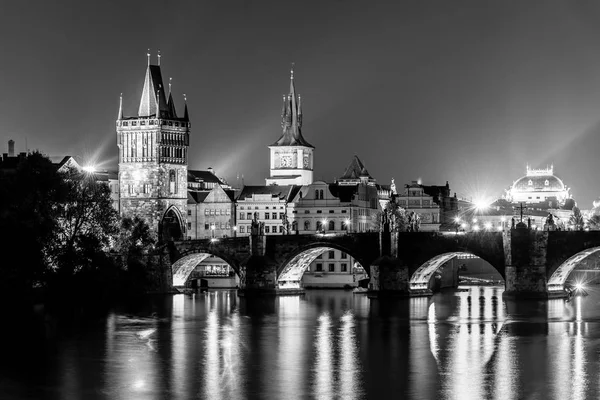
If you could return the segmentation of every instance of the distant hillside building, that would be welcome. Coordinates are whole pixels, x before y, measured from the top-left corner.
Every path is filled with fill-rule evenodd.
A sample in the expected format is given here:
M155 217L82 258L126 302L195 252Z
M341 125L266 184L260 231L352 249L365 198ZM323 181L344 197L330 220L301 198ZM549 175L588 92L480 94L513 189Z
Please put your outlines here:
M120 193L120 211L122 216L139 216L147 221L152 231L157 232L162 240L186 238L186 231L188 170L187 172L189 139L191 126L186 103L183 117L178 117L169 82L168 97L163 83L160 65L152 65L148 54L148 64L137 116L127 117L123 115L122 97L116 124L119 166L118 174Z
M283 97L283 105L281 117L282 135L276 142L269 146L270 152L270 177L266 179L266 185L305 185L313 183L313 157L314 147L304 139L301 132L302 122L302 107L300 95L296 94L294 82L294 73L292 69L290 80L290 91L288 95Z

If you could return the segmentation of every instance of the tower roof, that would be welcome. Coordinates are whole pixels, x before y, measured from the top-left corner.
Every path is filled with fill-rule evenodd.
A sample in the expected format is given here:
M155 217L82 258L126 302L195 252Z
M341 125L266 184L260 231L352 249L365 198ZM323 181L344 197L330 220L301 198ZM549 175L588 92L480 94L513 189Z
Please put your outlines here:
M147 68L138 114L139 117L147 117L156 115L158 117L171 117L167 103L165 93L160 66L149 64ZM159 112L157 112L157 102L159 106Z
M362 177L366 177L370 179L374 179L370 175L368 171L356 154L349 165L346 169L342 177L339 178L339 180L357 180Z
M281 137L274 143L270 146L303 146L313 148L315 148L304 139L301 132L302 120L302 112L300 95L296 95L293 69L292 68L290 79L290 91L288 95L283 97L282 122L282 126L283 132Z

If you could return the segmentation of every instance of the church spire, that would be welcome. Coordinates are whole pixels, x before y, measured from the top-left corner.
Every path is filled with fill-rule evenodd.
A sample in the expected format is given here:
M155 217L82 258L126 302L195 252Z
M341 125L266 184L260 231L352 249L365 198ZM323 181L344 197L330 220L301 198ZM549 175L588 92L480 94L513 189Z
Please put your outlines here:
M122 105L123 95L121 92L120 97L119 109L118 116L118 120L122 120L123 118L123 112Z

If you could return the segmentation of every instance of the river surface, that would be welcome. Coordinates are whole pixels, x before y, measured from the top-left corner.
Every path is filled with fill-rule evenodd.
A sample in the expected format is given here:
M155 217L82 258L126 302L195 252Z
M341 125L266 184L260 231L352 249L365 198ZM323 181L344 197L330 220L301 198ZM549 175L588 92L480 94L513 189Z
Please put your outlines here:
M37 356L32 357L29 372L4 373L0 383L0 398L65 399L479 399L600 399L600 287L591 288L587 297L577 297L568 302L564 300L517 302L503 300L501 287L467 287L460 291L445 292L429 298L375 300L347 291L307 291L304 296L252 299L238 298L236 291L213 291L199 294L149 298L143 306L115 311L95 325L66 336L52 339Z

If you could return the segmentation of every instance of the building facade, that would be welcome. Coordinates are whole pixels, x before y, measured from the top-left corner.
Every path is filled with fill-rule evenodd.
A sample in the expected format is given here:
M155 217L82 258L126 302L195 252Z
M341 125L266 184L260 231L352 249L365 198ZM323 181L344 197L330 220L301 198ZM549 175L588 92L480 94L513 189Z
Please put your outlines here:
M300 188L300 186L291 185L289 186L269 185L271 186L244 186L236 201L237 236L249 236L251 233L251 225L255 215L258 221L264 223L264 234L268 235L279 234L283 234L288 232L287 209L288 205Z
M313 182L313 158L314 146L307 142L302 135L301 129L302 125L302 110L301 97L296 94L294 80L294 73L292 69L290 80L290 91L288 95L283 97L283 105L281 119L281 126L283 131L281 137L269 147L270 151L270 177L266 179L266 185L306 185Z
M148 63L137 117L124 117L121 99L116 125L119 166L118 170L120 211L122 216L127 217L139 216L148 223L152 231L159 233L159 238L164 240L185 238L186 234L188 163L188 151L191 126L186 103L183 117L178 117L169 84L168 101L165 92L160 65L152 65L148 54Z
M434 197L426 193L424 187L416 181L412 181L411 184L407 184L403 193L397 195L395 200L399 206L405 210L407 216L418 216L419 220L419 231L440 231L440 223L441 207L434 201Z
M561 207L570 196L569 189L560 178L554 175L553 166L543 169L533 169L528 166L526 168L526 175L516 180L510 188L506 191L506 200L512 203L549 203L547 208L556 208Z
M211 190L189 190L188 195L187 222L187 239L203 239L212 238L231 237L235 236L235 196L233 190L225 189L219 185L215 185Z

